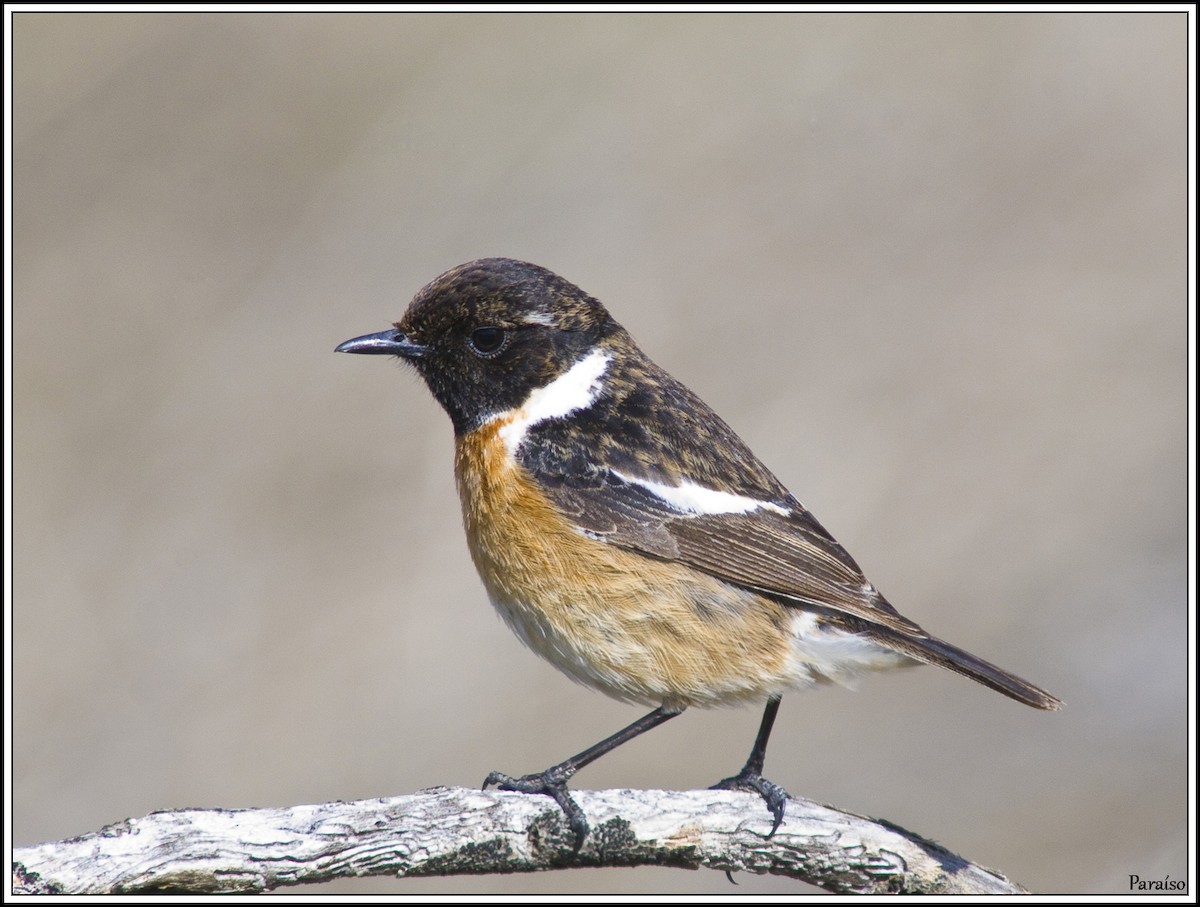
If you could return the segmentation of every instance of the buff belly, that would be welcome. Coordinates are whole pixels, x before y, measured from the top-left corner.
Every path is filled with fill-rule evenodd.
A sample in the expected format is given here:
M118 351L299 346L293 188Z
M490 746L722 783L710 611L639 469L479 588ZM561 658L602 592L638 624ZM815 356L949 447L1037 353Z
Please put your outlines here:
M505 621L525 644L577 681L622 700L652 705L707 706L756 701L828 680L847 683L862 672L908 663L906 658L857 636L828 626L811 613L750 592L677 563L652 559L583 535L539 493L531 478L513 461L499 433L503 423L494 422L457 439L456 472L470 552L491 600Z

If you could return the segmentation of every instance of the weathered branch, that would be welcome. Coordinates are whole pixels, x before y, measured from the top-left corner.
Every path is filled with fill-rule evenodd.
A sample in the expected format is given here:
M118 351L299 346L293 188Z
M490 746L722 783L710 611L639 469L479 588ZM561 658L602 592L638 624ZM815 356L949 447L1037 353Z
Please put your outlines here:
M593 829L578 853L560 811L545 797L493 791L437 788L406 796L275 809L192 809L158 812L112 825L81 837L13 850L14 892L111 893L166 891L202 893L259 892L283 886L362 876L429 876L522 872L575 867L655 865L778 874L837 892L878 893L1025 893L1019 885L896 826L793 798L778 833L767 839L771 819L757 795L720 791L573 791Z

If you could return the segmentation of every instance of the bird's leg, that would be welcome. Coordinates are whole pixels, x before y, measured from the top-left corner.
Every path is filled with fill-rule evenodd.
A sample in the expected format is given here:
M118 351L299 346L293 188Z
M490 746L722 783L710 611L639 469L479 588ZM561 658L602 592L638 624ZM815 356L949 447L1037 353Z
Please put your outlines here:
M758 793L766 803L775 819L768 838L774 835L782 822L789 795L785 789L762 776L767 744L780 704L780 698L774 697L768 700L756 739L746 764L737 775L722 780L709 789L717 789L751 791Z
M493 771L484 779L483 790L494 785L500 790L544 794L553 798L565 814L569 825L576 835L575 850L580 848L589 830L584 813L568 792L566 784L577 771L619 746L681 713L683 708L664 705L582 752L539 773L516 777Z

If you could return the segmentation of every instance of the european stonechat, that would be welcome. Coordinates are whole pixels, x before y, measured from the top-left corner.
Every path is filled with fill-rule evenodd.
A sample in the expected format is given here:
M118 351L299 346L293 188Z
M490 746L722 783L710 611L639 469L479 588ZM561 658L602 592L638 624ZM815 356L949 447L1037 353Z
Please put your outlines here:
M654 711L591 748L542 772L518 777L492 772L483 787L548 795L560 804L580 845L589 828L566 786L576 771L627 741L690 707L766 701L765 712L748 760L740 772L714 787L757 791L773 814L772 835L782 822L788 794L762 775L767 743L783 693L899 665L930 663L955 671L1034 708L1054 710L1062 703L1048 692L933 636L899 613L867 580L856 562L704 402L646 356L600 302L546 268L498 257L470 262L444 273L421 290L394 328L348 340L336 351L397 356L415 367L451 418L455 435L455 472L470 553L495 608L522 641L573 679L622 700L656 706Z

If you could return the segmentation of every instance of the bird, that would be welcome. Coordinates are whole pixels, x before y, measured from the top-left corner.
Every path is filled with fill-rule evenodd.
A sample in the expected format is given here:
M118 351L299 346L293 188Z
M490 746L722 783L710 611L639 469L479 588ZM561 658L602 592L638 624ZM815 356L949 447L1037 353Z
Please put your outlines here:
M567 788L577 770L691 707L765 704L761 723L744 767L712 788L757 793L771 813L773 836L783 822L789 793L763 775L767 746L783 694L833 682L848 684L869 672L923 663L944 667L1036 709L1057 710L1062 702L1044 690L930 634L898 612L870 582L854 559L706 403L647 356L600 302L546 267L507 258L483 258L449 269L420 290L393 328L344 341L336 352L396 357L414 368L450 418L454 433L454 470L470 555L494 608L522 642L572 679L624 702L653 706L653 711L577 755L540 772L514 776L493 770L482 786L551 797L562 809L578 850L589 832L586 816Z

